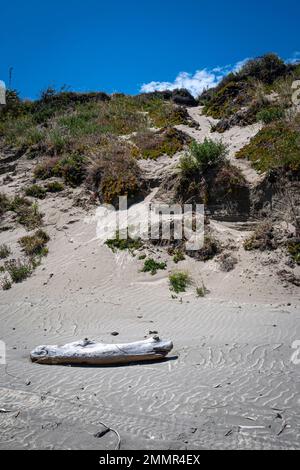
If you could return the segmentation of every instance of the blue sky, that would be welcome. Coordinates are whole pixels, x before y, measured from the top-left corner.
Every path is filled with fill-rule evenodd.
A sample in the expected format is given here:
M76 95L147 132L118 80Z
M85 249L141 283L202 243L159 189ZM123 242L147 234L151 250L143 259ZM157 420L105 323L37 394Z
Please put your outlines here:
M232 0L220 1L184 0L118 1L75 0L69 1L11 0L0 5L0 53L0 78L7 82L9 66L14 68L12 85L25 97L36 98L42 89L50 85L61 86L65 84L76 90L103 90L109 92L137 93L145 83L158 82L154 87L159 88L159 82L167 82L171 87L180 72L187 74L178 77L193 78L197 80L218 80L219 71L211 71L217 67L231 66L248 57L253 57L273 50L286 59L293 57L300 48L299 22L300 14L300 2L293 0ZM196 71L202 71L198 78Z

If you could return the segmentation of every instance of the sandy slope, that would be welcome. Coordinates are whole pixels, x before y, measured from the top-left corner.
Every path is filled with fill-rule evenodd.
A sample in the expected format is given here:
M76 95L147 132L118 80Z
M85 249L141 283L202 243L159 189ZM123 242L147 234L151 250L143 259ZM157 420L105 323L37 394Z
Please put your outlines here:
M206 136L207 137L216 140L222 140L228 147L229 153L228 157L231 163L232 164L240 169L248 182L252 185L258 183L261 178L254 169L252 169L249 162L245 160L239 160L235 159L235 153L248 143L252 137L256 135L261 128L261 124L257 123L250 126L241 127L235 126L221 134L217 132L211 132L211 126L219 121L202 114L203 106L198 107L188 108L188 111L192 119L199 124L199 129L194 129L185 125L180 125L176 127L188 134L197 141L202 142Z
M293 341L300 339L300 309L299 288L279 282L277 271L285 265L285 258L279 259L272 254L249 253L238 247L236 252L239 262L234 271L222 273L216 261L202 263L187 259L176 267L190 271L195 283L184 296L172 299L168 284L168 272L176 268L171 259L162 249L155 256L168 261L168 268L154 276L139 272L143 262L125 253L114 254L96 239L96 221L86 220L86 212L72 204L74 195L48 197L40 203L45 215L46 228L51 237L48 256L29 279L6 292L0 291L0 330L7 347L7 366L0 365L0 408L10 412L0 414L0 448L111 449L116 445L116 438L111 432L98 440L93 434L102 429L101 421L117 429L121 436L123 449L145 448L198 449L204 448L277 449L300 448L300 426L299 408L300 398L299 378L300 366L291 362ZM156 331L163 337L173 339L175 349L169 360L161 363L102 368L49 366L33 364L29 361L29 351L37 345L63 343L86 337L105 342L124 342L141 339ZM211 221L224 244L239 246L248 233L228 224ZM17 255L17 240L25 232L18 230L0 233L0 243L9 242ZM28 177L21 173L22 163L17 178L3 189L11 193L22 186ZM195 288L203 282L211 292L204 299L196 298ZM116 331L120 334L115 337L110 334Z

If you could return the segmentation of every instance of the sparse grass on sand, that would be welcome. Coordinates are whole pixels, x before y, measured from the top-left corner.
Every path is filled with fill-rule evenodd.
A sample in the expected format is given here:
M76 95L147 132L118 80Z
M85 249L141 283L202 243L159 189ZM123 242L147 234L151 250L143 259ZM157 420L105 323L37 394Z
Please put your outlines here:
M8 257L11 254L11 250L10 249L6 244L2 244L1 246L0 244L0 259L4 259Z
M11 260L10 260L5 263L5 268L6 270L9 274L13 283L19 283L21 282L27 278L32 274L33 268L32 264L28 261L14 260L15 259Z
M20 239L19 243L22 248L27 256L45 256L48 252L46 245L50 238L48 234L44 230L40 229L30 236L25 236Z

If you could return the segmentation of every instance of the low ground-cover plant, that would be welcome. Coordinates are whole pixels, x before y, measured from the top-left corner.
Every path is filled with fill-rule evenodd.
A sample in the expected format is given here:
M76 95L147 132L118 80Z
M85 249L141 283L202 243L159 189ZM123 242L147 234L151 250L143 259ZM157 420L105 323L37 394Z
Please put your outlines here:
M173 273L169 275L169 279L170 289L176 293L178 293L185 292L187 287L191 284L191 280L190 276L187 272L179 271Z
M133 251L141 248L143 245L142 241L139 239L133 239L128 236L126 239L120 238L120 235L118 231L115 238L106 240L105 244L114 252L117 250L122 250L120 251L126 250Z
M259 111L256 115L256 117L257 121L261 121L265 124L269 124L274 121L277 121L283 118L285 113L284 114L284 109L278 106L275 106L271 107L267 107Z
M31 256L29 257L36 256L45 256L48 252L46 245L50 238L48 234L44 230L40 229L30 236L25 236L20 239L19 243L26 255Z
M144 265L142 269L142 272L149 272L153 275L155 275L156 274L158 270L165 270L167 265L166 262L158 262L153 259L153 258L149 258L145 260Z
M300 115L297 115L293 122L281 121L275 122L265 127L244 147L236 153L236 158L245 158L251 161L252 165L257 171L264 172L269 170L281 168L285 170L289 170L295 173L299 173L300 169L300 147L299 143L300 131Z

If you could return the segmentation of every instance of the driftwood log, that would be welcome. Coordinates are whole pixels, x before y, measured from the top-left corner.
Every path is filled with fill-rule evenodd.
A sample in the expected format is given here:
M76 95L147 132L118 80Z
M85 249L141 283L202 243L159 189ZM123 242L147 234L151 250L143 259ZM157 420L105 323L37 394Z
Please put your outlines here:
M80 364L103 365L127 363L144 361L159 360L163 358L172 350L173 346L172 341L165 341L156 336L145 340L137 342L120 344L109 344L97 343L87 339L59 346L55 345L45 345L39 346L32 351L30 356L32 361L42 364Z

